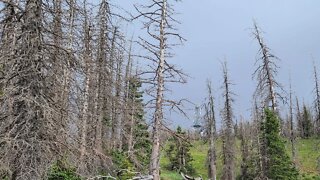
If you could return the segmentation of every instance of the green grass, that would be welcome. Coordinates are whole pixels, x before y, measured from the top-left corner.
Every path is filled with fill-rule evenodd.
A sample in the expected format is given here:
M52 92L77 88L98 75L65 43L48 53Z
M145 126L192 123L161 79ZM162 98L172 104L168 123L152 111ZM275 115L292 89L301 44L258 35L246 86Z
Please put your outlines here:
M320 157L320 139L298 139L296 144L297 160L297 165L300 172L303 177L302 179L312 179L320 180L319 178L317 179L315 176L319 175L319 170L317 166L318 157ZM207 172L207 166L206 161L208 148L208 144L206 144L202 141L194 141L191 149L191 153L194 160L192 164L196 171L195 176L200 176L204 179L208 179ZM177 172L171 171L166 170L165 166L167 166L169 162L164 153L163 153L160 161L161 165L161 178L164 180L181 180L181 176ZM221 177L222 167L221 149L222 145L220 140L216 142L217 159L217 178ZM241 155L240 150L240 141L236 140L236 174L238 175L240 172ZM291 146L287 143L287 149L289 154L291 155Z
M312 174L310 175L315 175L319 174L318 159L320 156L320 139L299 139L297 142L296 147L297 157L297 161L296 163L301 173ZM288 146L288 151L291 152L291 146Z

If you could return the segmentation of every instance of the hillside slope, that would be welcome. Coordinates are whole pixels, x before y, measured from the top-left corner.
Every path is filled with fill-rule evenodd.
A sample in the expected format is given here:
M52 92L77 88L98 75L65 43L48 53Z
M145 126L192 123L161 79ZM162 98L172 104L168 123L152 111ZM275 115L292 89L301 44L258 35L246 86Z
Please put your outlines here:
M297 158L298 159L297 164L299 170L301 175L301 179L316 179L320 180L320 166L319 168L320 162L320 139L299 139L296 144ZM208 149L208 145L202 141L194 141L191 149L191 153L194 160L192 163L194 168L196 169L196 175L207 179L207 171L206 158ZM168 160L163 153L161 160L161 178L164 180L181 180L181 176L177 172L171 171L166 170L166 166L168 165ZM218 180L221 175L222 168L221 153L221 141L217 141L217 155L218 157L217 164ZM239 175L240 171L241 158L240 147L240 141L237 141L236 156L236 174ZM291 150L289 145L287 145L288 154Z

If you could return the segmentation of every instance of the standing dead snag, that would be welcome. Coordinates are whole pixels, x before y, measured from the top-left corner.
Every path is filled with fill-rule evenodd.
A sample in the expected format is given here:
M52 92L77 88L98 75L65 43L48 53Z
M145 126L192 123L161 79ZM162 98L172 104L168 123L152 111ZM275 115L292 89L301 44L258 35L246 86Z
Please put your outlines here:
M250 132L251 128L249 123L244 123L242 117L239 126L239 138L241 142L240 147L241 151L242 163L241 162L240 178L238 179L244 180L249 178L250 177L249 166L250 156L253 156L253 152L251 155L250 152L250 144L249 144L252 139L251 138L253 137L250 137Z
M272 54L270 49L265 43L261 34L261 31L256 22L254 22L253 34L259 45L259 56L256 60L255 65L258 66L253 75L253 78L257 79L258 84L255 91L254 96L256 102L262 102L261 106L263 108L271 106L272 110L277 113L278 111L278 106L277 99L285 100L284 99L279 92L285 93L280 84L276 80L275 78L278 72L278 68L276 61L280 59ZM265 151L267 145L265 137L261 136L259 140L260 142L260 152L261 178L266 178L267 160L268 158ZM261 124L263 124L264 118L263 116L261 119Z
M98 18L99 18L98 22L99 30L98 41L97 60L96 75L96 79L95 102L95 109L94 107L95 114L94 118L95 130L95 136L94 134L95 143L94 147L99 154L103 152L102 142L103 128L103 121L105 112L105 106L106 106L105 102L104 94L106 94L106 80L107 82L106 73L107 69L106 68L106 62L108 46L107 37L106 35L109 21L109 3L105 0L101 0L100 7L98 13Z
M261 32L259 28L256 23L255 21L254 23L254 28L253 32L254 38L258 41L259 47L259 53L260 57L257 58L255 65L257 65L258 66L253 75L256 79L258 83L255 93L254 97L257 98L261 98L264 107L269 106L271 102L271 104L272 110L276 112L277 110L277 100L278 98L283 99L282 95L276 90L279 90L279 88L282 92L283 90L280 84L275 80L275 76L277 75L278 71L278 67L275 61L280 59L271 53L269 48L265 43L261 34Z
M40 0L29 0L20 2L21 6L13 1L7 1L16 4L11 18L18 17L15 21L14 30L12 35L14 46L0 47L3 48L10 48L11 54L4 54L7 58L5 63L4 92L1 103L0 132L0 160L1 164L7 165L12 173L12 179L40 179L45 178L47 169L52 161L59 157L60 151L65 140L60 138L59 130L61 127L61 121L54 115L57 111L54 100L52 95L54 91L50 84L55 82L55 80L48 81L48 74L55 63L51 57L45 56L55 51L52 47L47 45L47 31L43 29L44 15L47 3ZM10 3L4 3L6 7L10 8ZM6 21L1 21L1 23L6 23ZM20 12L16 11L18 8Z
M208 122L208 127L209 141L208 160L208 176L210 179L211 180L216 180L216 173L217 175L216 166L216 149L215 145L216 137L216 122L215 117L214 98L213 96L211 82L209 81L207 82L208 94L208 104L205 105L206 112L205 116Z
M91 100L92 90L93 73L92 66L93 68L92 55L92 46L91 48L92 34L91 23L89 18L89 14L86 6L87 6L87 2L86 0L82 3L84 3L84 19L83 30L84 34L83 41L84 46L83 51L84 70L85 76L83 84L84 88L83 93L83 108L82 106L80 131L81 129L80 136L80 170L82 173L87 170L85 160L88 149L87 150L88 140L88 130L90 123L89 119L91 114L90 113L90 109L89 105L91 105L90 98Z
M174 55L168 51L178 43L173 42L178 38L179 44L183 39L179 34L175 32L175 29L172 23L178 22L173 18L174 10L166 0L152 0L150 5L135 6L135 7L139 14L133 19L141 18L145 18L144 26L150 39L148 40L140 37L140 41L139 44L146 49L148 55L140 56L151 61L150 66L152 77L148 76L144 82L152 85L149 95L153 98L152 102L153 102L155 110L153 117L153 141L150 166L149 172L155 180L160 180L159 171L160 147L160 133L164 118L163 109L165 105L170 105L176 107L179 103L165 99L165 84L169 82L185 82L184 74L173 65L169 64L167 60Z
M291 146L291 150L293 161L294 162L296 162L296 158L295 141L294 125L293 116L293 105L292 88L291 77L290 79L290 97L289 95L290 103L290 118L289 116L290 120L290 138Z
M316 98L314 102L315 106L315 113L316 111L315 119L316 117L315 122L315 129L317 130L314 132L318 134L316 135L320 135L320 92L319 81L318 77L317 68L315 64L315 61L314 64L314 76L315 88L314 86L315 98Z
M224 92L223 96L224 98L224 108L221 113L223 121L223 168L222 179L228 180L232 180L235 179L235 152L234 148L235 144L235 137L233 129L233 119L232 121L233 116L232 103L234 101L231 96L235 94L231 91L230 86L232 85L229 79L228 73L227 64L228 63L224 62L223 67L223 74L224 82L223 86Z
M303 137L304 133L303 126L302 113L300 109L299 100L297 96L296 98L296 118L297 130L299 134L300 137Z

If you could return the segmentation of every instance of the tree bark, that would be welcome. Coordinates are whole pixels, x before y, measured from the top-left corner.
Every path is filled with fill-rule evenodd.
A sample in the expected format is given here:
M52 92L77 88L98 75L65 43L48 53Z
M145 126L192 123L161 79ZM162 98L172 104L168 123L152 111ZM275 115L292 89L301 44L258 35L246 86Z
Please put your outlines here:
M232 105L232 101L230 87L230 83L228 75L227 65L226 62L223 64L224 84L224 94L225 104L223 112L223 118L224 122L223 131L223 170L222 179L229 180L234 180L235 178L235 154L234 150L235 142L235 138L233 130L233 123L232 116L233 118Z
M209 148L208 155L209 165L208 172L208 176L210 180L216 180L216 173L217 175L216 168L216 150L215 146L216 136L216 126L215 115L214 102L214 98L212 94L212 89L211 84L212 83L208 82L209 83L207 85L209 97L208 95L209 101L207 109L207 116L209 123L208 122L209 130Z
M160 47L158 67L156 75L157 75L157 87L156 104L156 108L154 116L153 129L153 138L151 158L150 167L150 174L153 176L154 180L160 180L160 162L159 164L160 158L160 137L161 125L163 118L163 107L164 79L163 74L164 76L165 56L165 27L167 12L167 0L163 0L161 15L160 28L160 34L159 38L160 42L159 47Z
M316 130L317 135L320 135L320 91L317 69L314 61L314 75L315 87L314 91L315 91L316 98L315 102L316 114L317 112L316 116L316 120L315 124Z

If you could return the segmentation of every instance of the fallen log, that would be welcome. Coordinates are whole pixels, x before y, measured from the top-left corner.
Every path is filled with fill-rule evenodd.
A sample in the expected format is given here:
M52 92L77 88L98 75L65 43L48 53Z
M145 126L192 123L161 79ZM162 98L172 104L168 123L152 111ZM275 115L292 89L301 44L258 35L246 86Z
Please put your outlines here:
M183 180L204 180L200 177L194 177L186 175L181 172L182 173L180 173L183 178Z

